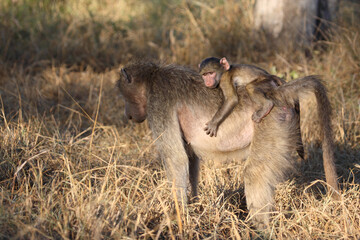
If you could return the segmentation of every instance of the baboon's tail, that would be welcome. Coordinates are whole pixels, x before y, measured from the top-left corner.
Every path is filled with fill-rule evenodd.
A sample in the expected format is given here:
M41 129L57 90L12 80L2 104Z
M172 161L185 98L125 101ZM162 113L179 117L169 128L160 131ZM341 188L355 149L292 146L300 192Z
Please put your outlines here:
M284 104L284 99L287 104L293 105L295 101L297 101L299 97L308 93L311 92L315 94L317 102L317 111L319 116L319 120L321 125L321 131L323 155L323 163L327 182L332 188L328 188L332 193L334 189L333 197L338 198L338 189L337 175L335 165L334 150L333 136L331 124L331 119L332 111L331 106L329 100L327 96L327 91L319 76L307 76L307 77L296 79L282 85L278 87L275 93L276 102Z

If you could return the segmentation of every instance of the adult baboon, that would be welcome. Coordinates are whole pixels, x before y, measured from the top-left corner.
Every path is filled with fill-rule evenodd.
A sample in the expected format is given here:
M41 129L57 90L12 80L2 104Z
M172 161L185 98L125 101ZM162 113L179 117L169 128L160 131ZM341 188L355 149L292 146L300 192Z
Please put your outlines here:
M189 179L193 196L197 196L197 183L199 171L199 158L222 159L233 158L240 161L246 158L244 173L245 190L247 206L257 227L262 229L269 224L270 215L269 211L273 204L273 198L275 186L284 179L293 166L293 153L296 149L299 129L297 123L299 117L292 104L303 88L314 93L315 89L297 84L295 88L298 92L291 95L289 89L284 89L284 98L287 98L282 107L275 106L266 118L258 124L254 124L251 117L255 109L244 89L238 89L239 103L228 117L223 122L216 138L209 138L203 130L204 124L212 117L222 102L222 97L219 89L209 89L203 83L199 74L185 67L172 65L161 66L153 63L139 62L127 66L121 70L118 86L125 100L125 113L128 118L140 123L147 118L161 158L164 164L169 181L176 187L179 200L187 201L186 192ZM333 171L330 175L326 174L327 180L332 187L337 190L336 176L330 139L324 146L324 167ZM325 91L320 93L318 100L319 108L324 107L323 104L328 104ZM331 138L331 127L327 123L324 130L324 139ZM329 123L329 116L323 114L321 118ZM330 110L330 105L325 107Z

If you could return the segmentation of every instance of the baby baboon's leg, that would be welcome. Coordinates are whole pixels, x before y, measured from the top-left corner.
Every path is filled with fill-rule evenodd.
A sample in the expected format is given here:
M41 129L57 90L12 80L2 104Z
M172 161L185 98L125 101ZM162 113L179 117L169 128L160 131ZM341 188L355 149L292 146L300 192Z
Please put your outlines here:
M273 101L264 98L263 100L256 103L259 107L253 114L252 116L252 120L257 123L259 123L263 118L269 114L274 105Z
M264 91L266 92L266 90L271 83L270 79L269 81L264 80L259 82L255 81L254 83L250 83L246 85L246 89L252 101L255 105L255 111L252 116L252 120L257 123L259 123L264 117L268 115L274 106L274 105L273 101L272 101L266 97Z

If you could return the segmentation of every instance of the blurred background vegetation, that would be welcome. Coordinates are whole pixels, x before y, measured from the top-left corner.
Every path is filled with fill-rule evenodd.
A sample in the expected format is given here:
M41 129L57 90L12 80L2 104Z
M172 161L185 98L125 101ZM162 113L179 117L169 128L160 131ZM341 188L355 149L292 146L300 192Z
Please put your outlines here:
M153 141L146 124L127 123L123 116L123 103L115 87L118 69L132 59L143 58L156 58L163 62L187 65L194 69L203 58L211 56L225 56L233 62L254 64L289 80L311 74L323 75L334 111L333 125L335 134L337 166L344 193L342 203L331 203L312 187L325 189L312 181L324 178L321 163L321 151L317 141L315 106L312 100L302 102L302 132L309 160L301 171L301 177L281 188L276 199L279 212L274 223L273 233L275 238L296 239L335 239L345 237L356 239L360 237L359 181L360 177L360 5L359 1L341 0L338 17L332 25L333 32L330 38L319 41L306 48L290 42L277 46L263 34L253 32L253 12L254 0L212 0L208 1L164 0L139 1L135 0L1 0L0 5L0 201L0 238L39 239L122 238L166 238L173 237L196 238L249 238L257 235L247 222L243 196L236 189L242 188L238 162L220 169L205 168L200 183L200 205L207 206L193 209L196 213L183 213L186 218L182 229L168 217L171 205L165 183L166 177L153 149Z
M214 55L226 55L235 62L240 61L256 62L268 60L268 57L281 52L294 52L288 46L284 46L280 49L273 49L263 35L255 35L252 30L253 20L253 9L254 0L205 1L163 0L142 1L83 0L76 1L58 0L5 0L0 2L1 16L1 33L0 50L2 63L20 63L29 65L43 61L73 65L89 65L100 70L120 64L132 57L149 56L184 64L195 65L205 56ZM345 34L349 37L357 32L359 16L359 3L352 1L341 1L339 20L335 26L341 36ZM333 40L337 44L341 37L337 36Z
M73 65L80 65L85 64L100 69L117 65L134 56L150 56L186 64L196 64L204 54L214 54L218 53L234 56L238 55L238 49L247 50L249 41L247 31L250 25L247 21L251 1L244 1L240 3L236 1L211 1L206 3L199 1L190 2L178 0L130 1L90 1L85 0L75 1L59 1L51 0L45 1L26 0L14 1L6 0L1 2L1 62L14 62L26 64L32 64L42 61L53 61Z

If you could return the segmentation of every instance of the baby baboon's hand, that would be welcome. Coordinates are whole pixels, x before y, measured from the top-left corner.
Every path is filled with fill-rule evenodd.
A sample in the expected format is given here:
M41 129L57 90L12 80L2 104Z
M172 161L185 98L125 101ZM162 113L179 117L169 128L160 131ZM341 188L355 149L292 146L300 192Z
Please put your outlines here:
M215 136L214 137L218 136L217 135L218 124L217 126L217 124L211 121L207 123L206 124L206 128L205 126L204 130L208 136L209 135L211 137Z

